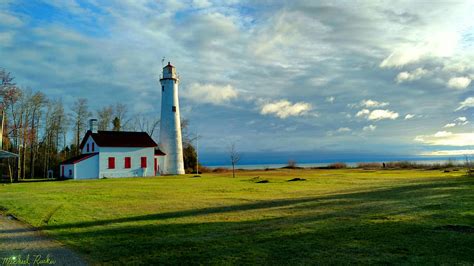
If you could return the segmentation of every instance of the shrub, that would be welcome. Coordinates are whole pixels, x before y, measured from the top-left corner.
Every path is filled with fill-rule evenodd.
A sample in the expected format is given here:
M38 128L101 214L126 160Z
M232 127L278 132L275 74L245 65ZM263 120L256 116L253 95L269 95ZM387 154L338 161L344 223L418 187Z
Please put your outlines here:
M366 163L362 162L357 164L357 168L368 169L378 169L382 168L382 163L370 162Z
M205 166L199 165L199 173L209 173L213 171L211 168Z
M421 168L422 165L419 165L416 163L408 161L398 161L396 162L390 162L386 163L386 168L404 169L416 169Z
M214 173L223 173L228 172L231 170L226 168L220 167L216 168L211 171Z
M297 166L297 162L294 160L288 160L288 167L291 168L295 168Z
M343 162L338 162L330 164L326 167L329 169L343 169L347 168L347 164Z
M286 169L300 169L303 167L298 167L296 161L294 160L289 160L288 163L288 165L281 168Z

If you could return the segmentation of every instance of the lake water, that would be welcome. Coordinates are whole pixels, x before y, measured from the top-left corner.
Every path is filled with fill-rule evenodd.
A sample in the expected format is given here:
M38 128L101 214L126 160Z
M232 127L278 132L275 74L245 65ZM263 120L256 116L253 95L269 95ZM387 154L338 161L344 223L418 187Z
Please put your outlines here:
M286 164L240 164L236 165L236 169L255 169L276 168L280 168L289 165L285 163ZM402 160L420 164L442 164L447 162L449 160ZM326 162L324 163L297 163L297 166L306 168L313 167L325 167L335 162ZM205 165L211 169L220 168L232 168L232 165ZM345 162L348 167L353 167L357 166L359 162ZM460 159L452 161L456 164L462 164L465 162ZM371 162L381 163L394 162L392 161L373 161Z

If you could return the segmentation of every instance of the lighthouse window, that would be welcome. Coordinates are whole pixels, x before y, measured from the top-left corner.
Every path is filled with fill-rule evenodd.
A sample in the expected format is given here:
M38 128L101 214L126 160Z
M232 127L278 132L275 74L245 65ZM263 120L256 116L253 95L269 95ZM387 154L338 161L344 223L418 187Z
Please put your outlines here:
M176 112L176 106L172 106L172 112Z
M162 91L164 91L164 85L162 85Z

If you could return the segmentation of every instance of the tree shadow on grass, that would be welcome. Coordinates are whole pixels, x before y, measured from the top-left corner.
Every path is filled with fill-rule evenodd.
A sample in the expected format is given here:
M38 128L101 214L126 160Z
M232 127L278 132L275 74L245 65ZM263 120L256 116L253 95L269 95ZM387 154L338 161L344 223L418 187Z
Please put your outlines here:
M41 228L47 230L78 228L139 221L173 219L193 216L197 216L244 211L263 209L276 208L310 203L330 205L337 205L341 203L334 200L347 200L355 202L379 201L380 202L392 201L405 202L410 199L417 199L438 194L442 191L445 193L452 192L469 185L474 185L474 180L471 180L467 179L433 179L437 182L429 183L425 183L380 189L371 190L359 192L342 192L325 196L296 198L272 200L264 200L253 203L188 210L182 211L153 214L113 219L57 225L47 225Z
M112 219L82 222L69 224L45 225L39 228L43 230L55 230L62 229L83 228L123 223L147 221L153 221L197 216L255 210L286 207L297 208L308 208L308 204L313 204L321 206L319 207L330 205L341 205L341 200L349 201L353 203L362 202L382 202L395 201L404 203L411 199L417 199L433 195L440 194L441 190L445 193L452 190L458 190L469 185L474 185L474 180L466 178L450 179L439 179L433 179L433 183L420 183L396 187L354 192L343 191L325 196L267 200L258 201L254 203L196 209L172 212L152 214Z
M61 225L48 225L43 228L60 240L69 244L95 261L102 263L169 264L298 264L355 263L468 263L474 263L474 234L437 229L447 220L439 221L424 215L435 212L444 213L455 221L464 221L458 214L472 210L473 205L472 188L474 180L459 178L455 179L437 179L431 182L360 192L354 192L325 196L266 201L260 201L255 203L181 211ZM233 213L258 210L263 212L275 208L285 209L289 215L273 218L263 218L249 221L215 222L206 222L206 216L220 214L225 215ZM433 202L444 205L448 209L432 208ZM199 218L190 223L186 218ZM411 214L407 219L402 217Z

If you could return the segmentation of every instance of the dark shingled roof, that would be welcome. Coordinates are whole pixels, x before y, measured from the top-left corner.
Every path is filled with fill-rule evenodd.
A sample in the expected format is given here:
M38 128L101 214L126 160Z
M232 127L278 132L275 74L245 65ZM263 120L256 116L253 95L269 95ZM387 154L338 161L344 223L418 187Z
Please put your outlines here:
M157 147L157 145L153 139L145 132L138 132L116 131L98 131L98 133L93 133L89 130L84 137L80 146L81 150L83 148L89 136L92 136L93 140L100 147Z
M88 154L83 154L73 157L62 162L59 164L65 165L70 164L74 164L89 158L94 156L98 154L99 153L86 153Z
M156 148L154 152L154 155L157 156L162 156L167 155L165 153L158 148Z

